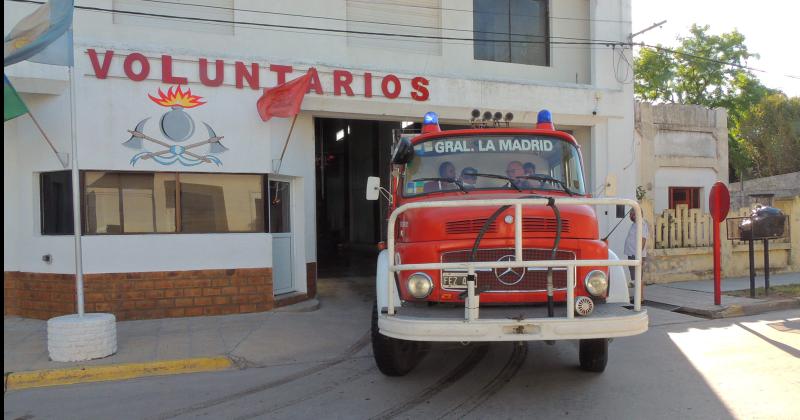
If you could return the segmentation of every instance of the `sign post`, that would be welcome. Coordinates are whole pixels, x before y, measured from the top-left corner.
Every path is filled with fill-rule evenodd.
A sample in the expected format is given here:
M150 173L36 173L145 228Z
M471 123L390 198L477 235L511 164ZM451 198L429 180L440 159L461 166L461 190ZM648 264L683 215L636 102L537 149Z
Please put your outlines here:
M721 263L720 248L721 244L720 235L720 224L726 219L730 205L730 196L729 191L724 183L718 181L712 186L709 198L709 206L712 218L714 223L713 228L714 242L713 246L714 278L714 305L721 305Z

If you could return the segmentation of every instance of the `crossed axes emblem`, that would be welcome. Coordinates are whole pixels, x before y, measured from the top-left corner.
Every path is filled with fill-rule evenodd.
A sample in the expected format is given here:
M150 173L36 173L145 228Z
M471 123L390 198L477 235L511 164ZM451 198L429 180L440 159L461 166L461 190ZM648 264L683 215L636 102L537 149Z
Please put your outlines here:
M135 155L131 161L132 164L139 160L144 160L156 158L161 156L174 157L180 158L185 155L191 157L195 161L210 163L221 164L220 160L214 156L208 155L203 156L190 151L192 149L208 144L210 153L223 153L229 149L220 142L225 136L218 136L210 125L203 123L208 131L209 139L184 146L178 145L170 145L167 143L149 136L143 132L145 123L150 119L146 118L138 123L134 130L127 130L131 135L130 139L124 142L123 145L133 149L140 150L144 148L143 139L166 148L162 150L154 152L143 152Z

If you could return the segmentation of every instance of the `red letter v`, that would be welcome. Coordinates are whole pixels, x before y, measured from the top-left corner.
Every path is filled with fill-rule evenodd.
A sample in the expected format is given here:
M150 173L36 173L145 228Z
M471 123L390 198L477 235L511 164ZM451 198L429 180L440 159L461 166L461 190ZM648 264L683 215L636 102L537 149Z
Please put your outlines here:
M114 54L113 50L105 50L102 66L98 61L98 56L97 52L93 49L88 49L88 53L95 75L99 79L105 79L108 75L112 58Z

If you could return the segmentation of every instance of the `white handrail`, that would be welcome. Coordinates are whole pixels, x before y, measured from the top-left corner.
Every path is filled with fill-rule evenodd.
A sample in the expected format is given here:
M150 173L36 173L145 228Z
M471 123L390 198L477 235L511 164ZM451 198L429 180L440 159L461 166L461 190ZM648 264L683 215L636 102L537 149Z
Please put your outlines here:
M636 217L636 254L634 260L548 260L526 261L522 259L522 206L547 205L551 198L490 199L414 202L404 204L394 210L388 219L387 248L389 258L387 282L388 300L388 315L394 315L395 311L391 284L394 280L395 272L413 270L465 269L470 270L491 268L550 267L556 268L563 267L567 270L567 310L569 319L573 317L573 307L576 268L584 266L635 266L634 291L634 311L641 311L641 259L641 241L643 230L641 208L636 200L622 198L595 198L553 197L555 205L626 205L632 207ZM399 215L409 210L423 208L437 208L499 206L514 206L515 216L515 261L510 261L406 264L395 264L395 228Z

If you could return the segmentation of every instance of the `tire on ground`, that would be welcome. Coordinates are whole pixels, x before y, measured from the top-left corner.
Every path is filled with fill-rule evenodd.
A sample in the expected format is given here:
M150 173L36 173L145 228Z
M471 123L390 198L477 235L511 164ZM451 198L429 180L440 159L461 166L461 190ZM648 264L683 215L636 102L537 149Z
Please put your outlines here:
M606 367L608 359L608 348L609 340L605 338L599 339L584 339L579 341L579 357L581 369L592 372L603 372Z
M384 374L388 376L404 376L412 370L426 354L429 347L426 343L397 339L385 336L379 332L378 323L378 319L377 304L373 306L372 317L372 325L371 332L373 355L378 369Z

